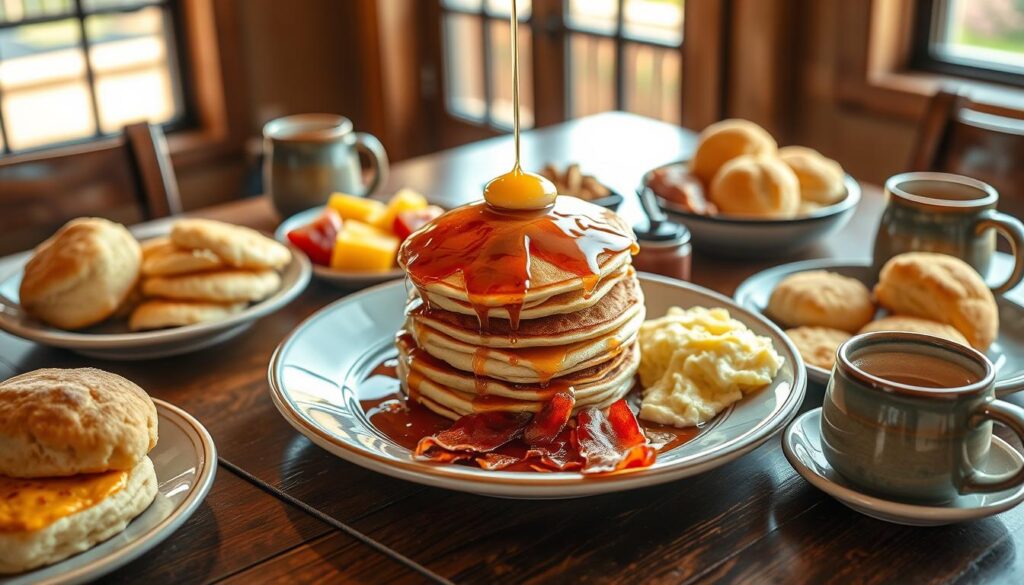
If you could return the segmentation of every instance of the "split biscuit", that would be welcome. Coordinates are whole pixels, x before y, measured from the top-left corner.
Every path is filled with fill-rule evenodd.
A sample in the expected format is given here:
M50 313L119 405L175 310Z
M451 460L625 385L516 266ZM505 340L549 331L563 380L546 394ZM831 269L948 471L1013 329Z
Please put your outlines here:
M281 268L291 260L291 253L287 247L249 228L206 219L183 219L176 222L172 228L170 238L173 243L182 248L196 250L209 250L233 267L253 269Z
M858 280L825 270L813 270L790 275L781 281L772 292L766 312L775 320L787 327L825 327L855 333L872 319L876 311L869 289Z
M920 317L951 325L960 332L975 349L985 351L997 337L999 325L998 309L992 292L974 269L964 261L949 255L926 252L911 252L895 256L883 266L874 292L878 302L892 313Z
M797 348L804 361L812 365L827 369L834 367L838 347L852 337L850 333L836 329L821 327L798 327L784 331Z
M145 276L163 276L207 271L225 267L225 263L221 258L210 250L202 249L188 249L180 248L167 240L163 244L144 249L141 273Z
M196 301L179 301L152 299L142 303L132 312L129 322L129 328L133 331L149 330L183 326L223 320L230 316L239 312L246 307L246 303L242 302L232 303L220 303Z
M150 277L144 280L142 284L143 294L148 297L158 297L167 299L226 303L247 301L254 302L263 300L278 290L281 284L280 276L273 270L241 270L235 269L183 275Z

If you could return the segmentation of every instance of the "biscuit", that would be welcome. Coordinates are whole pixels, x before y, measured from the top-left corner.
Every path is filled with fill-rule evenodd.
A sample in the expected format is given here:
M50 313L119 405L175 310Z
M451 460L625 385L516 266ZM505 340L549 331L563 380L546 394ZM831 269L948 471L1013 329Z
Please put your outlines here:
M804 361L809 364L830 370L834 366L838 347L852 337L850 333L836 329L821 327L798 327L784 331L797 348Z
M766 312L776 321L788 327L808 326L833 328L852 333L856 332L871 320L876 310L867 287L858 280L823 270L813 270L791 275L782 280L772 292Z
M799 210L801 201L798 179L791 169L777 158L759 157L744 155L731 160L722 167L711 184L710 199L722 214L741 216L772 218L785 218L794 217Z
M0 475L29 478L73 475L114 470L130 470L141 461L157 442L157 415L155 405L141 388L121 376L92 368L75 369L40 369L17 376L0 383Z
M139 304L132 313L129 322L129 328L133 331L148 330L182 326L222 320L240 311L246 307L246 303L242 302L232 303L219 303L195 301L177 301L154 299Z
M689 170L705 184L709 186L721 168L728 162L742 155L773 156L777 149L777 144L770 134L760 126L750 121L739 119L728 119L707 126L700 134L697 147Z
M147 509L158 493L158 482L152 462L148 457L144 458L131 469L124 487L92 506L70 515L62 517L45 527L31 532L0 532L0 574L18 573L53 563L86 550L110 538L124 530L131 521Z
M182 274L212 270L225 267L225 263L221 258L210 250L202 249L186 249L180 248L168 241L158 246L151 246L148 251L144 249L141 270L143 276L158 276Z
M839 163L822 155L814 149L800 146L789 146L779 149L778 154L779 158L794 171L799 183L800 195L803 201L815 203L821 205L833 205L846 197L846 190L844 182L844 172Z
M249 228L206 219L184 219L176 222L171 229L170 239L175 245L187 249L210 250L226 263L234 267L252 269L281 268L291 260L291 253L287 247Z
M101 322L114 313L137 283L141 260L140 246L124 226L101 218L79 218L69 222L50 238L38 246L25 266L19 292L21 305L28 314L52 326L70 330L83 328Z
M203 301L225 303L245 301L259 301L269 296L280 288L281 278L275 270L224 270L211 272L161 277L151 277L143 280L142 287L144 296L180 300Z
M870 322L861 329L859 333L865 333L877 331L892 331L918 333L931 335L968 346L970 342L956 329L950 325L922 318L902 315L892 315Z
M985 351L997 337L999 324L998 308L992 293L976 271L965 262L953 256L924 252L912 252L895 256L883 266L874 292L878 302L892 313L920 317L951 325L959 331L976 350Z

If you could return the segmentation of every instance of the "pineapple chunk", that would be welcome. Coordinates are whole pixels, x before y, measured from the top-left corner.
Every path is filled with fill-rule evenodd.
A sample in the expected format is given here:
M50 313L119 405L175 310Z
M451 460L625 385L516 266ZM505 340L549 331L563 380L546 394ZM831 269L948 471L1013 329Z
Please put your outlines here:
M407 211L413 211L425 209L429 204L426 198L421 194L411 189L403 188L394 194L387 204L386 211L373 222L378 228L389 232L393 232L395 219L401 213Z
M360 221L365 223L374 224L379 221L388 209L382 202L370 199L335 192L329 199L328 206L338 212L343 219Z
M396 254L400 243L399 239L372 226L355 221L348 221L337 235L331 259L331 267L338 270L353 272L386 272L394 266Z

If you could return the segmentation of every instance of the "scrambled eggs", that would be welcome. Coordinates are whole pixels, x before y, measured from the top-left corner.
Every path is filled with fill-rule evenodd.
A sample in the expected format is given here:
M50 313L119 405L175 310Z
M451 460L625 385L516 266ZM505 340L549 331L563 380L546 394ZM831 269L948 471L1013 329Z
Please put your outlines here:
M732 318L726 309L696 307L686 310L673 306L664 317L647 321L642 325L639 335L641 354L639 373L644 390L639 418L657 423L681 427L699 425L709 420L744 395L769 384L783 363L783 358L774 350L770 339L755 334L742 323Z

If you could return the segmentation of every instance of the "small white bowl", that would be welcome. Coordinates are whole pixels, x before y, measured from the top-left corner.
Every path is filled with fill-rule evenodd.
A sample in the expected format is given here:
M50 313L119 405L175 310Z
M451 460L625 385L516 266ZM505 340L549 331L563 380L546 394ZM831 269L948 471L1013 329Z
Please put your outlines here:
M305 289L311 277L311 264L305 254L289 244L293 259L281 270L281 288L271 296L223 320L151 331L130 332L124 322L109 321L82 331L67 331L48 326L27 315L18 304L18 294L24 266L31 255L27 253L20 256L17 270L0 280L0 328L11 334L44 345L69 349L87 356L110 360L139 360L157 358L193 352L225 341L243 332L257 320L284 307ZM140 240L169 234L171 222L161 222L142 231L132 230Z
M766 258L791 254L838 230L850 220L861 198L861 190L857 182L847 174L844 181L847 195L841 202L822 207L808 214L786 219L770 219L721 215L702 215L693 213L684 209L676 203L658 196L657 202L671 219L686 226L691 232L693 246L698 251L713 255L741 258ZM646 188L653 172L660 169L675 168L687 169L687 162L676 162L653 169L644 175L642 188Z
M312 264L312 272L318 279L344 289L354 290L397 279L404 278L405 274L401 269L397 268L384 272L355 272L343 271L320 265ZM290 244L286 234L293 230L309 224L316 220L326 207L320 206L300 212L286 219L280 224L275 232L275 237L280 243Z

